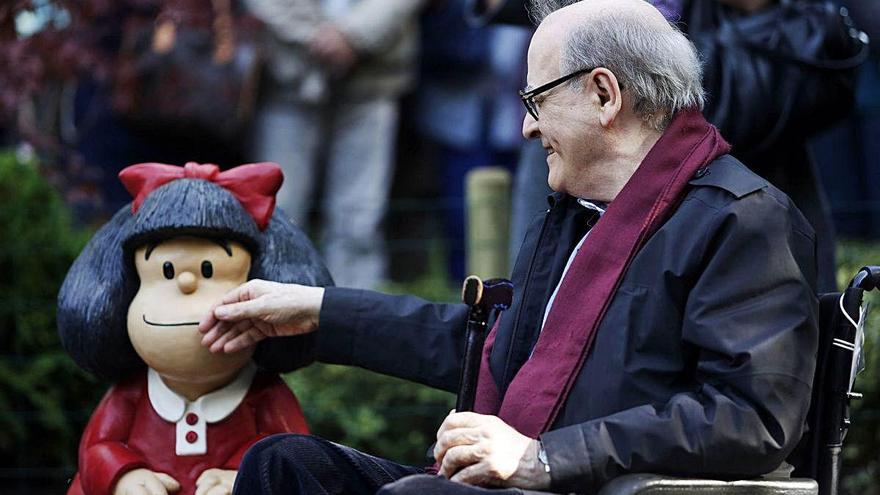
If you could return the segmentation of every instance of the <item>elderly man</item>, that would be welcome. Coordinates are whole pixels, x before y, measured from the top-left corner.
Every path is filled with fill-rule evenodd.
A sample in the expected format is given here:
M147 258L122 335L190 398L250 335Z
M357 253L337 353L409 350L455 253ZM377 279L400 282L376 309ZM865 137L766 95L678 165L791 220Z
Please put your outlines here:
M800 439L808 406L816 345L815 240L811 229L788 198L727 154L729 146L699 112L703 100L699 63L693 46L650 5L639 0L589 0L561 9L542 21L529 47L524 136L543 142L553 194L548 211L531 228L513 272L514 305L497 320L484 351L475 413L451 413L440 427L434 452L440 476L418 475L424 470L380 459L313 437L277 435L255 446L243 462L236 490L246 493L482 493L487 486L558 492L589 492L625 472L649 472L724 477L757 476L777 469ZM319 360L354 365L454 391L461 365L466 307L431 303L417 299L339 288L322 289L253 281L230 293L201 324L205 343L217 352L233 352L267 337L314 333Z

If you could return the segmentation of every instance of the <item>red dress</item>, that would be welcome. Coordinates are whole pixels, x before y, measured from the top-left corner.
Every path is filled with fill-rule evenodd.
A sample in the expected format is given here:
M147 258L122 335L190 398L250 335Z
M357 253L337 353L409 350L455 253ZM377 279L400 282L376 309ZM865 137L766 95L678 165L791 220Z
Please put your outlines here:
M79 450L79 471L68 491L68 495L111 495L115 484L123 474L134 469L143 468L168 474L180 483L181 488L175 495L194 495L197 478L207 469L213 468L237 470L244 452L257 441L270 435L283 432L308 433L308 429L297 399L277 374L257 372L242 400L228 416L214 423L205 421L200 430L204 432L207 443L207 453L199 455L177 455L176 450L179 446L178 425L160 417L152 405L148 390L147 372L111 387L93 414L81 439ZM197 424L198 418L190 412L180 420L190 424ZM186 432L185 441L195 441L199 435L194 431Z

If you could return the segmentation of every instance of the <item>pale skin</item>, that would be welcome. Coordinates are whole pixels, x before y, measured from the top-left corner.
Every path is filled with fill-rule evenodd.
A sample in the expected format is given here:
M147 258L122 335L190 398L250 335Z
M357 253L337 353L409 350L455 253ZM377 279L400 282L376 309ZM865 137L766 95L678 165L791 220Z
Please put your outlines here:
M170 389L192 401L231 382L251 359L253 348L222 354L212 353L200 345L202 336L197 329L197 322L215 306L225 293L246 281L252 257L241 244L234 242L220 242L194 237L177 237L153 246L143 246L135 251L135 265L141 285L128 310L128 334L136 351L146 364L155 370ZM167 474L142 468L126 472L114 487L114 495L167 495L181 490L179 482ZM237 470L206 469L196 481L196 495L231 495Z
M581 76L581 89L576 91L565 83L538 98L539 121L526 114L523 124L523 137L541 140L548 153L549 184L555 190L579 197L610 201L618 194L661 135L633 113L632 104L613 73L605 68L598 68ZM440 466L440 474L454 481L474 485L546 490L551 487L551 478L537 458L538 441L523 435L496 416L452 411L439 428L434 455ZM226 294L220 304L199 323L199 330L204 334L202 344L217 353L239 352L268 337L304 334L318 330L324 289L252 280ZM642 0L592 0L573 4L547 17L537 29L529 49L527 81L534 88L561 76L559 60L562 43L573 26L583 22L602 22L602 13L625 11L659 29L672 29L658 11Z

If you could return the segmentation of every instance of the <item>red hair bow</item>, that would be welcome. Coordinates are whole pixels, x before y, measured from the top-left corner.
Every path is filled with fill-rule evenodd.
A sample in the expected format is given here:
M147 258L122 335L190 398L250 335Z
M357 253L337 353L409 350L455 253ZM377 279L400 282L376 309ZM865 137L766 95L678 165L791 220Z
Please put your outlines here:
M242 205L256 222L260 230L264 230L271 218L275 205L275 196L283 181L283 175L279 166L270 162L245 164L220 173L218 165L189 162L184 167L155 163L144 163L128 166L119 173L119 178L134 199L132 203L132 212L136 213L147 196L156 189L172 181L185 178L200 179L215 183L229 191Z

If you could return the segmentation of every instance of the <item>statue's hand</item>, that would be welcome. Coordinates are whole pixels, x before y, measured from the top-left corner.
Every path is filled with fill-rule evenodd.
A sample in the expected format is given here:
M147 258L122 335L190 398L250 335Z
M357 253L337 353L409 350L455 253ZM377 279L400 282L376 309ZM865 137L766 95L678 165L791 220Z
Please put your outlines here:
M172 477L164 473L159 473L143 468L139 468L126 473L119 479L114 489L114 495L167 495L176 492L180 489L179 483Z
M211 312L200 320L199 329L203 334L202 345L209 347L212 352L221 352L232 353L255 345L263 339L270 337L299 335L317 330L324 288L272 282L254 279L227 293L219 303L213 307Z
M228 470L212 468L204 471L199 477L196 482L196 488L195 495L231 495L238 470Z

